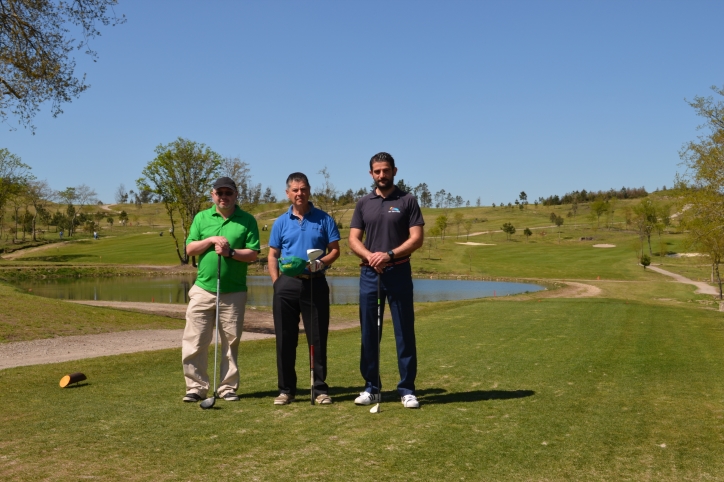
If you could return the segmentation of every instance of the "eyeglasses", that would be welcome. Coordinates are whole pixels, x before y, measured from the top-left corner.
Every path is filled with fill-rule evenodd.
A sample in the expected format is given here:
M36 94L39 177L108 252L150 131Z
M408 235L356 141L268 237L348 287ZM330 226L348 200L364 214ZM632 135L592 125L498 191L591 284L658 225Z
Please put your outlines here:
M230 197L234 195L234 191L230 190L216 190L215 193L217 197Z

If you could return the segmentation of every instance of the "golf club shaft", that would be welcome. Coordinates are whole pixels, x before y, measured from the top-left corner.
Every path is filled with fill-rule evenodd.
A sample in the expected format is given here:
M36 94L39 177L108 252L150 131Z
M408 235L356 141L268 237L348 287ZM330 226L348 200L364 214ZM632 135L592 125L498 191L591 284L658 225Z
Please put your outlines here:
M377 352L378 358L378 385L379 403L381 403L381 317L381 274L377 272L377 328L378 348Z
M215 336L214 373L214 389L213 396L216 397L217 393L217 363L218 365L217 356L218 348L219 330L219 326L220 290L221 262L221 256L219 253L217 264L217 280L216 301L215 332Z
M313 284L314 280L310 278L309 280L310 284L310 353L310 395L311 405L315 405L314 390L314 315L313 317L314 311Z

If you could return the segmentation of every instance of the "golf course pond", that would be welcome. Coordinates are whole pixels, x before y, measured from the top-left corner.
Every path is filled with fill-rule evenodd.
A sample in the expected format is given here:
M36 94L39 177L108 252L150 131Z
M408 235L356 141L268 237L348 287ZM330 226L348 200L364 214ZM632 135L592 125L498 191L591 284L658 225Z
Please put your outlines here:
M58 299L136 302L151 302L184 304L188 302L188 292L195 280L195 276L178 276L176 277L141 277L45 280L35 280L14 284L22 290L40 296ZM546 288L534 284L507 282L424 279L414 279L414 297L416 302L447 301L471 299L540 291ZM327 277L330 288L330 300L332 304L358 304L358 293L359 281L358 277ZM249 292L247 304L254 306L272 306L273 291L270 278L266 276L248 276L247 283Z

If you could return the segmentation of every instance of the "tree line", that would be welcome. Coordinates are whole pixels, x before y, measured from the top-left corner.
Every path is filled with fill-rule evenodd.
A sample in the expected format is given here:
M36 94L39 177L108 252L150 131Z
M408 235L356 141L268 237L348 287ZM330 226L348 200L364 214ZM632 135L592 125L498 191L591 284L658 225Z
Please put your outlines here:
M557 195L553 195L546 197L539 197L538 202L544 206L549 206L567 204L591 202L597 199L609 200L614 199L634 199L647 197L649 194L643 186L638 188L628 187L622 187L619 191L612 188L606 191L599 190L599 191L576 190L565 194L561 196Z

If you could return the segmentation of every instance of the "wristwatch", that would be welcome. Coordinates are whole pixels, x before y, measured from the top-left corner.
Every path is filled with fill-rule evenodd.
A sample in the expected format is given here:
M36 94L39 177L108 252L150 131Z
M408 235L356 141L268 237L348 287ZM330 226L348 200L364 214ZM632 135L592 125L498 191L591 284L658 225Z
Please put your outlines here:
M235 255L235 251L234 249L230 249L228 258L233 258Z
M387 253L387 254L390 258L390 261L393 261L395 256L394 252L393 250L389 250Z

